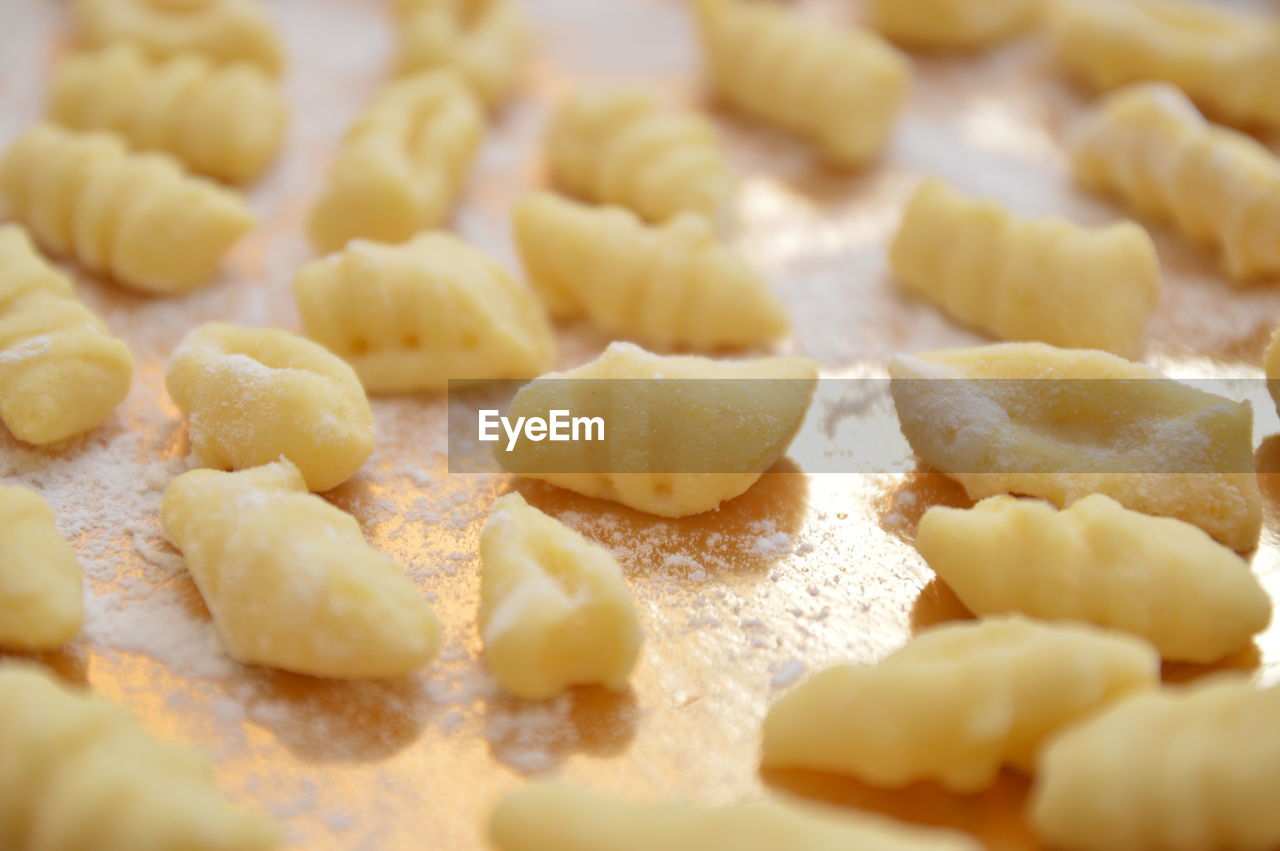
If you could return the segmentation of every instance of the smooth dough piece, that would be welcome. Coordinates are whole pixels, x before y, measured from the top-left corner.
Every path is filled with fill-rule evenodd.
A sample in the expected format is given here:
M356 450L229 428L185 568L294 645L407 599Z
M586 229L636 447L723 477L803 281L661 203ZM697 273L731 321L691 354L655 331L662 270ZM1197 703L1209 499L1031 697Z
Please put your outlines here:
M0 661L0 805L0 847L17 851L98 851L103 848L136 851L264 851L278 846L278 831L260 817L230 808L217 793L212 767L202 755L151 738L129 712L99 696L66 687L36 665Z
M1277 406L1277 411L1280 412L1280 327L1273 333L1264 355L1264 370L1267 380L1267 384L1270 395Z
M552 178L562 189L584 200L628 207L648 222L663 222L682 212L700 213L715 222L726 212L736 183L712 124L696 113L666 108L652 91L643 88L614 86L573 92L555 108L545 140L545 150Z
M1241 14L1216 4L1180 2L1172 0L1061 0L1055 4L1049 28L1057 56L1068 71L1094 89L1107 90L1140 81L1164 81L1175 85L1217 118L1233 124L1280 126L1280 24L1263 16Z
M874 667L838 666L816 674L776 702L763 722L763 765L820 770L849 775L880 787L899 788L920 780L934 780L953 792L972 793L990 786L1003 764L1030 773L1038 751L1051 736L1124 697L1159 685L1159 656L1146 641L1083 624L1050 624L1013 616L944 625L924 630L905 646Z
M809 21L789 8L761 0L695 0L695 9L713 88L728 104L746 114L796 134L814 144L834 167L857 168L878 157L889 141L911 80L908 59L873 32L832 27Z
M210 611L223 646L234 659L320 677L351 678L397 677L412 673L436 654L441 630L433 612L395 559L368 545L355 518L309 492L298 469L285 460L233 473L197 469L176 478L166 491L162 503L163 529L183 557Z
M1164 83L1138 83L1108 95L1078 131L1070 154L1075 178L1089 190L1118 197L1142 215L1171 221L1189 238L1221 251L1228 275L1239 281L1280 274L1280 160L1259 142L1241 133L1207 123L1181 91Z
M480 537L481 579L479 626L488 665L503 688L519 697L532 700L548 699L574 685L597 684L618 692L627 689L627 679L639 653L642 638L632 598L617 562L607 550L551 517L528 505L520 494L512 492L494 502Z
M1261 690L1239 677L1219 676L1195 685L1137 696L1062 734L1041 754L1031 800L1031 818L1038 834L1052 847L1064 851L1270 851L1280 844L1280 808L1275 805L1280 781L1280 686Z
M647 227L626 209L590 207L541 192L522 200L514 212L515 237L528 276L554 314L561 317L587 316L605 330L655 349L691 348L704 350L759 345L788 334L789 325L784 308L741 255L719 242L709 221L695 214L682 214L661 227Z
M718 807L681 803L635 804L550 784L533 784L509 794L499 802L490 819L489 834L499 851L654 851L706 851L711 848L738 851L778 851L782 849L816 851L978 851L980 844L962 834L902 824L880 816L781 799Z
M1254 470L1251 407L1166 378L1151 369L1099 351L1059 349L1038 343L1011 343L896 357L890 362L891 390L902 431L918 457L959 482L973 500L1006 493L1046 498L1060 508L1092 493L1104 493L1132 510L1188 521L1239 552L1254 549L1261 530L1261 498Z
M444 223L458 195L484 133L484 118L480 105L456 74L449 71L432 71L403 78L381 91L346 133L322 189L309 214L307 226L311 242L321 251L334 252L356 237L396 243Z
M56 528L54 512L36 492L24 488L0 485L0 597L0 647L26 651L55 649L69 641L79 632L83 619L82 578L74 553Z
M396 66L400 74L447 68L458 72L481 101L495 109L514 89L531 52L532 36L529 25L519 3L514 0L416 0L397 4L400 38Z
M872 0L869 9L870 25L895 43L914 48L973 49L989 46L1025 31L1037 22L1047 5L1046 0Z
M1144 229L1130 221L1092 230L1059 218L1018 219L997 203L969 198L936 178L923 182L910 201L889 252L894 275L905 288L929 300L960 321L1005 340L1037 340L1059 346L1102 349L1125 357L1137 353L1161 290L1159 263L1154 245Z
M605 441L532 442L524 439L508 452L504 443L494 444L499 463L511 472L663 517L680 517L708 511L748 490L784 453L803 421L817 384L817 363L802 358L768 358L738 361L717 361L691 356L657 356L629 343L612 343L597 360L567 372L547 374L522 388L511 404L507 418L547 416L551 410L570 410L573 415L605 419Z
M74 0L73 13L81 42L87 47L95 48L118 42L131 43L157 59L192 53L203 55L218 63L242 61L257 65L270 75L278 74L284 64L279 37L260 0Z
M57 66L47 99L47 118L71 129L112 131L121 135L136 149L165 151L181 159L191 171L234 183L246 182L258 177L275 158L283 140L287 111L282 89L256 66L244 63L216 66L199 54L184 54L160 61L149 60L138 48L127 43L115 43L99 51L72 55Z
M1253 635L1265 629L1271 617L1270 600L1244 560L1191 524L1130 511L1103 494L1093 494L1059 512L1043 501L992 496L968 511L934 506L920 520L915 544L926 561L975 615L1019 612L1039 619L1083 621L1137 635L1151 641L1166 659L1209 663L1248 645Z
M79 301L69 280L37 253L25 231L19 225L4 225L0 227L0 420L18 439L38 445L56 442L93 429L103 423L130 391L134 362L126 343L110 335L102 321Z
M0 191L11 215L28 226L33 236L48 250L71 257L90 271L108 274L122 284L151 293L183 293L207 284L216 276L223 253L254 224L254 216L239 197L207 180L187 175L175 159L160 153L131 154L117 135L99 132L75 133L50 124L38 124L20 135L0 161Z
M222 323L207 323L191 331L173 352L166 374L166 388L180 410L188 416L191 447L202 464L222 470L254 467L285 457L298 467L312 491L328 491L353 475L371 453L375 441L372 414L361 383L350 366L318 344L278 329L249 329Z
M556 345L545 313L534 295L476 249L451 234L432 231L399 246L353 241L341 253L305 265L294 280L294 295L306 334L351 363L369 393L394 393L447 389L450 380L473 380L535 377L551 367Z

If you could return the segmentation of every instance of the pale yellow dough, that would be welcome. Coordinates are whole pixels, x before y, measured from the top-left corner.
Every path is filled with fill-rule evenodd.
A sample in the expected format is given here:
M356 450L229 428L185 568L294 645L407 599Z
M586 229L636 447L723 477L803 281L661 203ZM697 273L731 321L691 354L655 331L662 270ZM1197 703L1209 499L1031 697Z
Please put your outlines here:
M399 79L380 92L346 133L321 190L308 215L307 230L313 246L324 252L338 251L351 239L362 238L392 243L406 241L417 233L444 225L467 176L473 158L484 135L484 116L479 102L454 71L426 71Z
M18 439L38 445L54 443L95 428L105 421L130 390L134 363L126 343L109 335L105 325L76 296L70 280L37 253L25 231L19 225L1 225L0 230L0 421Z
M699 213L716 222L726 212L736 183L712 123L699 114L665 107L652 91L637 87L612 86L572 92L555 108L545 139L545 151L552 178L562 189L583 200L628 207L648 222L663 222L683 212Z
M163 496L162 516L164 532L180 551L209 609L223 647L234 659L315 676L341 678L376 678L409 675L436 653L441 635L438 621L398 562L368 544L355 518L307 491L303 478L290 462L282 461L234 473L195 469L173 480Z
M1190 523L1132 512L1105 495L1094 493L1060 512L1044 501L992 496L968 511L932 506L920 520L915 544L928 563L974 614L985 615L1018 612L1040 619L1083 621L1137 635L1151 641L1166 659L1208 663L1243 648L1270 622L1270 599L1243 559Z
M1138 351L1161 290L1159 264L1154 245L1144 229L1130 221L1092 230L1059 218L1018 219L995 202L971 199L936 178L925 181L910 200L890 249L891 268L903 287L933 302L950 315L991 335L1008 340L1034 340L1066 347L1095 348L1130 357Z
M153 293L182 293L202 286L213 280L226 249L253 226L255 218L241 198L209 181L188 175L174 159L162 153L131 154L117 135L100 132L76 133L43 122L25 131L0 159L0 191L11 215L27 225L35 238L50 251L71 257L93 272L104 273L131 287Z
M1050 847L1064 851L1271 851L1280 845L1280 808L1275 805L1280 783L1280 686L1260 690L1241 677L1219 676L1195 685L1137 696L1062 734L1041 755L1031 799L1031 820L1038 834Z
M395 393L447 389L450 380L473 380L535 377L550 368L556 347L546 315L536 297L478 250L449 233L430 232L397 246L355 240L339 254L306 264L294 280L295 299L306 333L351 364L370 393Z
M783 697L770 709L763 727L763 764L768 767L811 769L846 774L878 786L898 788L920 780L932 780L953 791L969 794L990 786L1003 764L1029 772L1041 747L1054 735L1121 698L1159 685L1159 656L1146 641L1083 624L1049 624L1011 616L943 625L923 631L904 647L873 667L838 666L816 674Z
M877 158L889 142L910 83L910 66L907 58L871 31L827 26L785 6L762 0L693 0L711 82L718 95L730 105L748 115L790 131L814 144L832 166L858 168Z
M690 348L704 350L761 345L786 334L790 328L784 308L742 256L718 240L710 223L699 215L683 213L661 227L648 227L624 207L589 207L547 193L537 193L518 203L514 216L516 241L528 276L554 315L562 317L586 316L611 334L627 337L653 349Z
M1023 32L1035 24L1048 4L1045 0L871 0L869 11L870 25L894 42L910 48L974 49L989 46Z
M66 687L36 665L0 662L0 783L0 847L14 851L265 851L277 847L281 838L273 826L260 817L230 808L217 793L212 767L204 756L151 738L129 712L99 696Z
M458 72L482 101L491 108L496 108L514 89L531 52L532 34L519 0L413 0L395 3L399 22L399 48L395 64L400 74L445 68Z
M960 482L973 500L1006 493L1042 497L1062 507L1092 493L1107 494L1129 509L1191 522L1234 550L1247 551L1255 547L1261 528L1261 498L1254 471L1251 407L1165 378L1149 368L1100 351L1060 349L1037 343L1011 343L896 357L890 363L891 388L902 431L921 460Z
M549 784L536 784L511 792L498 803L490 820L489 834L499 851L718 851L961 851L979 851L979 843L959 833L902 824L883 817L842 809L780 799L719 807L680 803L635 804Z
M74 552L56 528L54 513L36 492L24 488L0 485L0 644L0 648L28 651L54 649L68 642L79 632L83 619L82 579Z
M537 416L547 418L549 410L569 410L573 416L603 417L606 441L534 442L522 440L509 452L504 443L495 444L495 454L505 469L593 497L611 500L638 510L665 517L681 517L710 510L746 491L781 457L803 421L817 383L817 364L804 358L771 358L737 361L717 361L691 356L657 356L629 343L614 343L595 361L564 373L550 373L523 387L509 407L508 418ZM661 379L690 380L672 390Z
M253 329L209 322L191 331L174 351L166 371L166 387L180 410L188 416L191 447L201 464L218 469L240 469L262 465L283 457L298 467L312 491L325 491L337 486L356 472L371 452L375 441L372 414L362 385L350 366L318 344L279 329Z
M1264 355L1264 368L1269 392L1277 406L1277 411L1280 412L1280 327L1273 333Z
M519 493L509 493L494 502L480 537L481 577L479 627L489 668L505 689L520 698L538 700L552 697L572 686L596 684L622 692L639 653L642 638L633 601L618 564L609 552L553 518L528 505Z
M1171 221L1192 240L1219 250L1229 276L1240 281L1280 275L1280 160L1252 137L1208 123L1179 89L1164 83L1136 83L1107 96L1077 132L1071 155L1075 178L1089 190L1118 197L1143 216Z
M283 141L287 110L282 89L258 67L245 63L217 66L199 54L184 54L160 61L149 60L136 46L117 42L99 51L75 54L58 65L48 94L46 111L49 119L72 129L112 131L124 136L135 149L164 151L180 158L191 171L234 183L243 183L258 177L274 159Z

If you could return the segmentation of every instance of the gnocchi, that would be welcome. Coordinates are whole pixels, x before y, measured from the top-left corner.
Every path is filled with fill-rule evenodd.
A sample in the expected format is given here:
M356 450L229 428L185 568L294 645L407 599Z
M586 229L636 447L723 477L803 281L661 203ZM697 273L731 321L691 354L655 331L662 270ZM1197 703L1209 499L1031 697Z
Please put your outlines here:
M713 88L731 107L791 132L812 142L834 167L858 168L879 156L888 143L909 87L910 65L904 56L871 31L838 29L811 23L784 7L759 0L696 0L695 9Z
M242 662L270 666L313 676L343 678L376 678L408 675L431 658L438 648L441 630L434 614L396 560L368 545L354 517L309 492L300 471L286 460L232 473L198 469L181 475L168 486L161 505L164 532L180 551L211 613L219 638L230 656Z
M1266 376L1269 393L1277 406L1277 411L1280 412L1280 327L1272 335L1264 354L1264 372Z
M629 337L657 349L739 347L761 344L785 335L789 327L784 308L741 256L718 241L710 224L700 216L684 213L659 228L647 227L624 208L592 208L542 192L524 199L513 214L517 244L529 278L555 315L569 317L585 314L609 333Z
M871 25L893 42L909 47L973 49L989 46L1025 31L1037 22L1047 4L1044 0L872 0L869 11Z
M923 182L909 203L890 249L891 268L904 288L931 301L960 321L1007 340L1035 340L1061 346L1100 349L1124 356L1136 354L1160 293L1160 271L1155 247L1143 228L1128 221L1101 229L1087 229L1060 218L1018 219L994 202L970 199L936 178Z
M106 273L126 285L151 293L182 293L204 286L216 275L220 259L229 246L253 226L254 217L241 199L213 183L187 175L173 158L158 153L130 154L119 136L100 132L76 133L48 124L38 124L19 136L0 161L0 191L12 216L29 226L33 236L51 251L70 256L92 272Z
M19 225L0 225L0 420L16 438L37 445L57 442L93 429L105 421L129 392L135 363L125 342L110 336L100 319L78 300L70 281L37 253L26 233Z
M285 457L297 467L312 491L327 491L353 476L371 452L375 441L372 414L360 381L349 365L316 343L281 330L244 328L216 322L197 327L184 338L173 354L166 373L166 388L180 410L188 417L192 451L203 465L223 470L255 467Z
M135 851L265 851L279 846L279 831L259 816L230 808L217 794L211 764L202 756L149 737L133 714L101 697L68 688L34 664L0 663L0 752L6 756L0 763L0 847L28 851L68 851L72 849L129 849Z
M442 68L452 69L460 74L480 100L492 108L498 106L515 86L530 52L531 35L528 24L517 0L418 0L399 4L401 36L396 62L399 73L411 73Z
M19 650L52 650L68 642L79 632L83 619L83 604L81 574L73 550L56 529L54 513L38 494L25 488L0 485L0 551L0 647Z
M1251 407L1165 378L1149 368L1100 351L1060 349L1037 343L1012 343L897 357L889 363L890 388L903 433L919 458L958 481L973 500L1006 493L1040 497L1062 507L1092 493L1105 493L1129 509L1193 523L1236 551L1248 551L1256 545L1261 529L1261 497L1254 472Z
M851 775L876 786L898 788L920 780L935 780L951 791L971 794L989 786L1004 763L1029 773L1042 745L1057 733L1113 702L1159 685L1159 656L1145 641L1082 624L1045 624L1015 616L944 625L923 631L905 646L874 667L838 666L819 673L782 697L768 712L763 730L763 762L765 766L813 769Z
M545 313L532 294L472 246L449 234L431 231L397 247L355 240L339 254L303 266L294 282L295 298L306 334L351 363L369 393L390 393L446 389L451 379L492 379L533 377L550 368L556 347Z
M1165 659L1209 663L1248 645L1252 636L1266 628L1272 614L1269 598L1242 558L1195 527L1175 519L1150 516L1126 509L1104 494L1092 494L1059 512L1045 502L1002 496L986 498L970 511L932 506L920 521L915 544L929 565L971 611L981 616L1015 612L1046 620L1076 620L1127 632L1151 641Z
M258 67L244 63L216 66L199 54L185 54L159 61L149 60L139 49L127 43L115 43L99 51L73 55L57 67L46 104L49 119L71 129L112 131L121 135L136 149L164 151L182 160L192 171L232 183L246 183L261 174L276 156L283 140L287 109L282 92Z
M1139 83L1108 95L1079 131L1071 154L1074 176L1086 189L1118 196L1142 215L1171 220L1188 237L1221 250L1228 274L1239 281L1280 274L1280 161L1264 146L1244 134L1208 124L1182 92L1167 83Z
M544 145L552 178L562 188L583 200L628 207L648 222L663 222L683 212L701 213L714 222L726 212L736 183L711 123L697 114L665 108L651 91L635 87L611 87L574 92L555 108Z
M574 685L598 684L615 691L625 690L628 676L639 654L641 634L631 596L616 560L607 550L533 507L514 491L500 498L492 506L480 538L481 578L479 625L488 664L501 685L515 696L532 700L548 699Z

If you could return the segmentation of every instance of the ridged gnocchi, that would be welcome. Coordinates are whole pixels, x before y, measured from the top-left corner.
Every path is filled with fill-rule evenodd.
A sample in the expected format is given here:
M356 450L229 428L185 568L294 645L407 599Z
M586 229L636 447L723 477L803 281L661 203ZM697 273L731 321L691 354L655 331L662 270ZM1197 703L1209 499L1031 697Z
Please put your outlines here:
M54 513L39 494L25 488L0 485L0 555L0 647L19 650L52 650L68 642L79 632L83 619L83 601L81 572L72 549L56 529Z
M1251 407L1168 379L1146 367L1100 351L1059 349L1039 343L1011 343L896 357L889 363L890 387L903 433L919 458L961 483L972 500L1005 493L1042 497L1062 508L1092 493L1107 494L1129 509L1190 522L1239 552L1254 549L1261 530L1261 497L1254 471Z
M205 756L151 738L131 713L99 696L66 687L35 664L0 663L0 771L0 847L25 851L69 851L73 849L128 849L134 851L263 851L277 847L280 837L275 828L259 816L230 808L220 797L214 784L214 771Z
M1058 217L1019 219L995 202L971 199L936 178L921 184L909 203L890 248L890 263L897 280L908 290L931 301L958 320L1005 340L1035 340L1060 346L1099 349L1130 357L1138 351L1161 290L1159 263L1153 243L1143 228L1130 222L1090 230Z
M381 91L346 133L322 189L308 215L307 228L311 241L320 251L335 252L352 239L361 238L393 243L407 240L420 231L440 226L450 213L484 133L484 117L478 102L453 71L433 71L402 78Z
M1079 131L1070 156L1076 179L1089 190L1117 196L1143 215L1173 221L1181 231L1194 240L1220 250L1228 274L1238 280L1280 274L1280 161L1264 146L1242 133L1209 124L1179 90L1164 83L1138 83L1108 95Z
M197 469L181 475L166 488L162 503L163 531L178 548L209 609L223 647L234 659L319 677L350 678L396 677L412 673L435 654L440 640L439 622L398 562L368 544L355 518L311 493L298 469L286 460L232 473Z
M663 517L680 517L708 511L748 490L783 454L802 422L816 388L817 363L802 358L767 358L728 362L688 356L657 356L629 343L612 343L597 360L567 372L548 373L522 388L510 405L508 417L547 417L550 411L562 409L583 417L598 417L606 422L602 441L532 442L525 439L509 450L499 443L494 450L500 464L511 472Z
M1139 81L1165 81L1178 87L1209 113L1231 124L1280 126L1280 90L1274 82L1280 78L1280 24L1263 16L1242 14L1213 4L1181 2L1177 0L1133 0L1123 3L1112 0L1064 0L1054 5L1049 30L1058 59L1070 73L1095 89L1108 90Z
M1037 22L1047 4L1046 0L872 0L869 8L870 24L893 42L909 47L971 49L989 46L1025 31Z
M233 183L246 183L261 174L277 155L283 139L287 110L281 89L256 66L243 63L217 66L198 54L184 54L158 61L149 60L139 49L127 43L114 43L99 51L72 55L57 66L47 100L47 118L71 129L112 131L121 135L136 149L165 151L181 159L192 171Z
M570 93L555 109L545 139L545 150L552 179L565 191L584 200L628 207L648 222L663 222L683 212L698 212L715 222L725 213L736 184L712 124L700 115L664 107L652 92L638 87L604 87Z
M904 56L871 31L842 29L809 22L786 7L759 0L696 0L695 9L710 76L715 91L732 107L809 140L833 166L851 168L861 167L878 156L888 144L910 83L910 65Z
M1059 511L1043 501L992 496L968 511L936 506L926 511L919 524L915 545L929 565L971 611L981 616L1016 612L1040 619L1084 621L1149 639L1165 659L1209 663L1241 649L1268 624L1272 613L1269 598L1243 559L1196 527L1175 519L1150 516L1127 509L1103 494L1092 494Z
M1002 617L930 628L874 667L838 666L816 674L784 696L768 711L763 730L763 765L771 767L806 768L850 775L877 786L895 788L930 779L955 792L972 793L991 785L1003 764L1029 773L1039 750L1053 735L1118 700L1159 685L1159 655L1144 641L1082 624L1046 624L1018 617Z
M76 133L43 122L25 131L0 159L0 191L11 215L28 226L33 236L48 250L71 257L92 272L105 273L129 287L155 293L182 293L210 283L227 248L254 225L255 218L241 199L213 183L187 175L173 158L158 153L130 154L119 136L100 132Z
M514 491L494 501L480 537L481 577L479 624L487 664L501 685L515 696L532 700L548 699L572 686L596 684L622 692L640 651L641 634L634 605L617 561L606 549L533 507Z
M118 42L132 43L154 58L165 58L179 54L194 53L206 56L216 63L249 62L274 75L282 69L283 57L279 38L260 0L75 0L73 12L80 40L86 47L95 48Z
M1274 805L1280 781L1280 686L1260 690L1241 677L1219 676L1191 686L1138 695L1061 734L1041 755L1031 801L1031 820L1038 834L1054 848L1066 851L1268 851L1280 844L1280 809Z
M541 192L519 202L514 215L516 240L526 273L554 315L562 317L586 316L611 334L628 337L654 349L690 348L705 350L758 345L786 335L790 327L783 307L741 255L719 242L710 223L699 215L682 214L661 227L647 227L626 209L589 207Z
M458 72L481 101L491 108L497 107L512 91L529 56L532 38L528 23L517 0L416 0L397 4L400 21L399 47L395 65L401 74L446 68Z
M256 467L283 457L296 465L312 491L327 491L354 475L374 448L373 416L360 381L350 366L318 344L279 329L250 329L213 321L190 331L173 353L166 372L166 388L178 407L188 418L191 449L202 465L224 470Z
M130 392L134 362L126 343L110 335L101 320L79 301L69 280L37 253L25 231L19 225L0 225L0 420L16 438L37 445L54 443L98 427Z
M493 812L489 826L490 838L500 851L654 851L705 851L710 848L737 851L776 851L787 848L812 851L978 851L979 843L959 833L907 825L857 811L782 800L773 800L718 807L681 803L634 804L545 783L527 786L503 797Z
M296 302L306 334L351 364L369 393L394 393L447 389L450 380L521 378L535 377L551 367L556 347L546 315L534 295L476 249L451 234L430 231L400 246L354 241L338 254L304 265L293 282Z

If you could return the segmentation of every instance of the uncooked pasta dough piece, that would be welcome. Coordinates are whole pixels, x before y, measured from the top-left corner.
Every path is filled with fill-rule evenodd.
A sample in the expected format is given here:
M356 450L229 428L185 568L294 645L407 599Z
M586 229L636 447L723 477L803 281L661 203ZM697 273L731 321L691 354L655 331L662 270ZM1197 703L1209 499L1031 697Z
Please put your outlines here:
M173 480L163 496L162 517L165 533L180 551L210 611L223 646L234 659L320 677L351 678L395 677L410 674L435 655L441 632L434 614L396 560L368 545L355 518L309 492L297 468L285 460L233 473L196 469Z
M1264 355L1264 371L1267 379L1268 391L1276 403L1278 412L1280 412L1280 327L1273 334Z
M96 428L106 420L130 390L134 363L125 342L110 336L104 324L76 296L70 280L38 254L20 225L0 225L0 420L16 438L35 444L50 444Z
M896 43L909 47L967 49L981 48L997 43L1026 30L1037 22L1047 4L1045 0L872 0L869 11L871 26Z
M65 644L78 633L83 620L82 578L73 550L56 529L54 513L36 492L24 488L0 485L0 576L0 647L19 650L50 650Z
M180 410L188 416L191 447L202 464L219 469L241 469L266 464L283 456L297 466L312 491L328 491L354 474L372 451L375 437L372 416L363 387L351 367L319 344L278 329L249 329L222 323L207 323L191 331L175 350L167 368L166 387Z
M203 755L152 739L129 712L103 698L66 687L38 666L0 661L0 785L0 847L14 851L90 851L94 849L141 851L262 851L278 847L279 833L261 817L230 808L217 793L212 766Z
M479 623L487 664L504 688L518 697L535 700L553 697L573 685L598 684L617 692L626 689L627 678L639 654L641 635L632 599L617 562L609 552L553 518L528 505L518 493L509 493L494 502L480 537L481 581Z
M1160 269L1154 245L1144 229L1130 221L1092 230L1057 217L1020 219L994 202L971 199L936 178L924 182L910 200L890 249L891 266L898 281L907 289L932 301L956 319L1006 340L1034 340L1060 346L1101 349L1123 356L1133 356L1141 346L1146 326L1160 294Z
M742 347L762 344L786 334L789 326L783 307L742 256L719 241L712 227L703 217L684 213L661 227L647 227L624 208L592 208L544 192L526 198L516 208L514 218L516 239L527 274L554 314L563 317L586 315L605 330L656 349Z
M444 68L458 72L479 98L491 108L497 107L513 90L529 57L532 39L529 26L518 0L415 0L396 4L399 17L399 50L395 63L402 74Z
M1039 836L1052 847L1064 851L1270 851L1280 845L1280 807L1275 806L1280 770L1280 686L1260 690L1241 677L1222 675L1194 685L1139 695L1063 733L1041 753L1031 799L1031 819Z
M20 135L0 161L0 191L11 215L27 225L34 237L50 251L69 256L91 271L108 274L123 284L152 293L183 293L211 282L228 247L253 226L254 217L240 198L211 182L186 174L175 159L160 153L131 154L117 135L99 132L76 133L48 124L38 124Z
M370 393L392 393L446 389L451 381L534 377L550 369L556 347L546 315L535 296L474 247L447 233L431 231L398 246L354 241L340 253L303 266L293 283L296 302L306 333L350 363Z
M1094 493L1059 511L1044 501L993 496L966 511L935 505L922 516L915 541L927 562L974 614L985 615L1018 612L1040 619L1084 621L1134 634L1151 641L1166 659L1208 663L1245 647L1270 622L1271 601L1243 559L1196 527L1172 518L1154 517L1129 510L1105 495Z
M1015 616L944 625L926 630L879 664L870 667L840 666L820 672L782 697L769 711L763 729L763 764L770 767L804 768L847 774L875 785L894 788L931 779L956 792L976 792L992 784L1002 764L1030 772L1038 751L1053 735L1124 697L1159 685L1159 656L1146 641L1082 624L1045 624Z
M1100 351L1060 349L1037 343L1011 343L896 357L890 362L891 390L902 431L918 456L934 468L959 481L973 500L1006 493L1042 497L1062 507L1092 493L1104 493L1132 510L1190 521L1235 550L1248 551L1256 545L1261 528L1261 498L1254 471L1251 407L1166 378L1151 369Z

